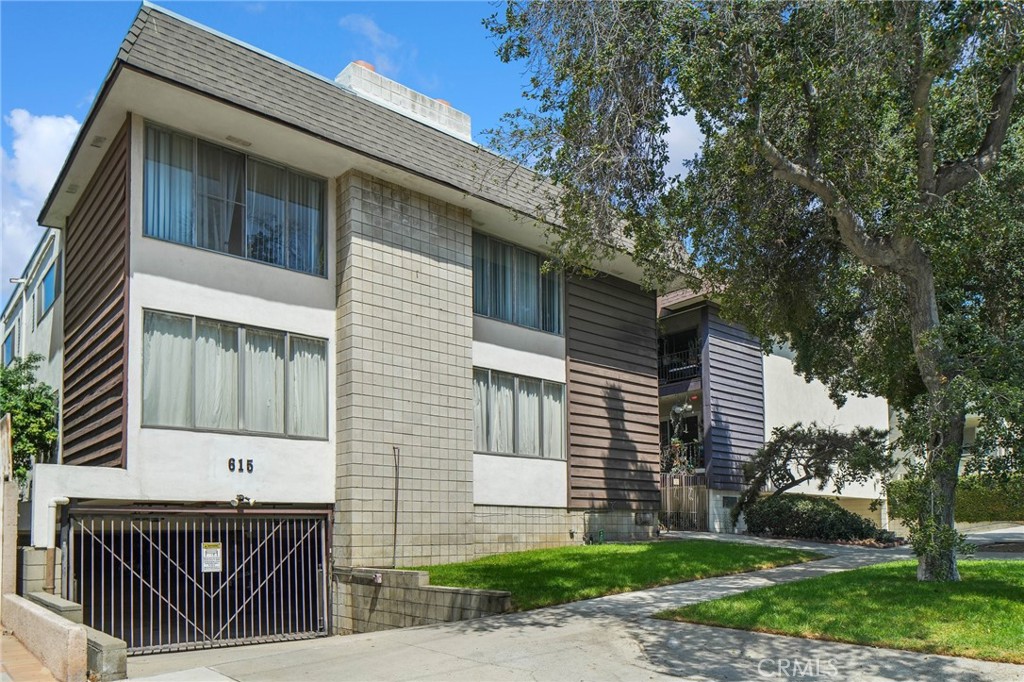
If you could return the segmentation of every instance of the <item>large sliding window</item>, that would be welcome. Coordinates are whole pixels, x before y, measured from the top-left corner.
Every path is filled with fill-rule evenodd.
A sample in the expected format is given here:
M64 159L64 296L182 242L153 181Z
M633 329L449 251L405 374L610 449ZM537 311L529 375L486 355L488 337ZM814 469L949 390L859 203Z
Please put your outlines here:
M479 453L510 454L558 459L565 459L565 386L559 383L509 374L492 370L474 368L474 451Z
M144 317L143 366L143 425L176 427L321 438L327 438L327 340L268 330L244 327L230 323L146 310Z
M557 272L541 273L542 259L536 254L480 233L474 233L473 244L474 313L523 326L558 334L563 332L563 291L561 274Z
M144 175L144 235L246 258L301 272L322 276L326 274L325 230L325 181L202 140L147 124Z

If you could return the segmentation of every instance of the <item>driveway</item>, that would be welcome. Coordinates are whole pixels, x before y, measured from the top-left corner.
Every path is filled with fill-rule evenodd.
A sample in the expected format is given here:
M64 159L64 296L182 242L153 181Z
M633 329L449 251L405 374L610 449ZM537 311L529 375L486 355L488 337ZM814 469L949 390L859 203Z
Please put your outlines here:
M312 640L130 658L129 671L131 679L260 682L304 680L621 680L746 680L800 678L847 680L956 680L960 682L999 682L1024 679L1024 666L1019 666L754 633L655 620L649 616L666 608L713 599L760 587L907 557L906 549L886 550L827 546L832 558L812 563L686 583L513 614L440 625ZM774 541L782 545L824 549L820 545Z
M992 552L985 551L987 545L1010 543L1019 544L1024 544L1024 525L1019 525L1006 528L981 532L971 533L967 535L969 541L977 545L979 554L985 553L987 559L989 554L996 554Z

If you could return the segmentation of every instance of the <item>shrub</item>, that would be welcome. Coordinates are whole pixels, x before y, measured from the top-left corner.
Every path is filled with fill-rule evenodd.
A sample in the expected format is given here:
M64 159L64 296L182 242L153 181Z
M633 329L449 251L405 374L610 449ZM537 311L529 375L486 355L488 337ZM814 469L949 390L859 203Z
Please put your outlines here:
M1004 481L992 480L975 474L961 477L957 487L955 510L955 520L959 522L1024 521L1024 476L1014 476ZM912 509L913 497L921 494L907 479L889 482L887 489L890 516L895 517L905 508Z
M746 509L745 514L747 528L750 533L824 541L889 540L888 533L879 529L869 520L843 508L834 501L823 497L794 494L783 494L778 496L762 497Z

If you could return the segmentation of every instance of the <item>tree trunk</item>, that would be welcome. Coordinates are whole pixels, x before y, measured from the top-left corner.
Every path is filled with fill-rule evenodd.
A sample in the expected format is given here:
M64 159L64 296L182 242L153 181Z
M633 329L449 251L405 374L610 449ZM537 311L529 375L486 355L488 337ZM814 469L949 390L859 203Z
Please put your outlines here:
M954 516L956 487L958 479L964 432L964 413L959 410L954 410L938 443L929 467L934 485L930 507L920 510L921 529L934 525L932 540L927 550L918 557L917 577L919 581L956 582L960 580L957 562L957 546Z

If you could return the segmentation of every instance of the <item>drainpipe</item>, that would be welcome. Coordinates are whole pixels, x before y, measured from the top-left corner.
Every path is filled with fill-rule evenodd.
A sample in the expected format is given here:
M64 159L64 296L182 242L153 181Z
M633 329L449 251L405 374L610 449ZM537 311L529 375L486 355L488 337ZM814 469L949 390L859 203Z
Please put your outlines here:
M50 518L54 520L54 527L47 535L47 541L45 559L43 592L53 594L55 591L55 532L58 524L56 515L60 506L69 504L69 498L65 497L53 497L48 504L48 513Z
M394 468L394 489L393 493L394 497L393 512L393 537L392 568L397 568L397 549L398 527L399 497L399 479L400 449L398 445L393 446Z

